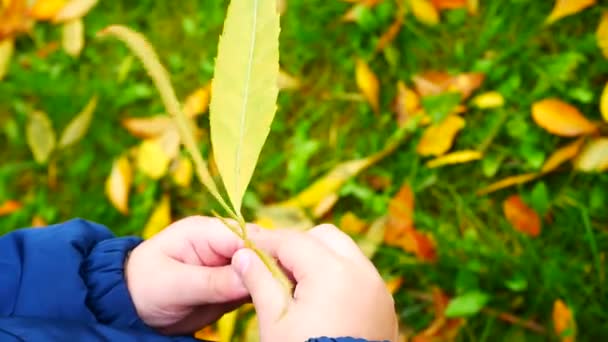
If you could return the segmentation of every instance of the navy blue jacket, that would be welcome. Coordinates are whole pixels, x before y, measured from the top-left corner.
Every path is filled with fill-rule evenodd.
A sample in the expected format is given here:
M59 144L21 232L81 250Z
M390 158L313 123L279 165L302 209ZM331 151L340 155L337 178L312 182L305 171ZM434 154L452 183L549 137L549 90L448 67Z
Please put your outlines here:
M193 342L197 340L190 336L169 337L158 334L139 319L125 284L123 274L123 264L127 253L140 243L141 239L133 237L115 238L108 229L97 224L78 219L41 229L22 229L0 237L0 341L106 341ZM315 338L309 342L346 342L365 341L350 338Z

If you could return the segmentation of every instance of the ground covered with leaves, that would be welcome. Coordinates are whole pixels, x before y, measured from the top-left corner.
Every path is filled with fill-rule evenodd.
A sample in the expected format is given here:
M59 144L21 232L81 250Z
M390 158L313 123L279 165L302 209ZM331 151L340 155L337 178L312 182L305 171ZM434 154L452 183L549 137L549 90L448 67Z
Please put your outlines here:
M246 218L269 228L297 227L303 229L322 222L332 222L353 236L378 267L396 299L404 341L599 341L608 338L608 300L606 254L608 247L608 101L608 4L592 0L468 0L281 0L281 66L279 110L243 204ZM0 231L52 224L78 216L105 224L119 234L153 235L175 219L222 209L193 178L192 166L150 80L140 64L121 44L96 38L96 33L111 24L124 24L146 35L170 72L185 113L197 123L197 140L216 177L209 139L208 104L217 46L228 1L34 1L4 0L0 20ZM252 339L247 309L240 311L235 338ZM231 335L234 324L225 322L203 334Z

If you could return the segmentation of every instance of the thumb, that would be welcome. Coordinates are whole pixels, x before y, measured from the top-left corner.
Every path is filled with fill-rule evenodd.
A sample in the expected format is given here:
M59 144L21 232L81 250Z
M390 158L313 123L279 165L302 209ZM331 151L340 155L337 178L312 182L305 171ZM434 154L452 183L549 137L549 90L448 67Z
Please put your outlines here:
M261 324L278 319L285 304L284 296L281 295L284 291L279 283L254 251L247 249L241 249L235 253L232 259L232 266L236 272L240 277L243 284L250 294Z

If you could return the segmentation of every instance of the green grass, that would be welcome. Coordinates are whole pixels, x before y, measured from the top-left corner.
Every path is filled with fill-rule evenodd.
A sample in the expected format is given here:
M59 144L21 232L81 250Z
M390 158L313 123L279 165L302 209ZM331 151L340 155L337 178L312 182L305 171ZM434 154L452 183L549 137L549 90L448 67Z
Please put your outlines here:
M608 300L606 254L608 246L607 174L587 175L564 170L521 187L478 198L474 191L500 177L538 170L550 153L567 141L545 133L531 121L530 104L545 97L558 97L577 105L589 119L600 120L597 102L608 73L608 64L597 47L594 34L602 9L600 5L547 27L541 25L552 7L552 1L482 1L481 14L471 18L462 10L444 12L441 25L429 29L408 15L402 31L387 54L373 55L376 40L392 21L393 1L386 1L365 15L359 24L338 21L349 5L340 1L292 0L282 21L281 62L284 69L302 79L303 89L280 94L280 108L259 164L246 203L287 200L340 161L366 156L379 150L397 126L390 108L397 80L409 82L414 74L431 69L459 72L478 71L488 75L482 90L499 90L506 96L506 107L493 111L468 110L467 124L455 148L476 148L488 140L487 161L429 171L414 151L420 132L388 158L347 184L341 192L342 197L327 221L338 222L343 212L352 211L369 221L385 214L388 202L404 181L410 183L416 193L416 226L433 234L438 243L439 261L435 264L420 264L400 250L382 246L374 260L384 275L402 275L407 280L396 296L402 323L417 330L426 327L432 318L428 304L411 294L437 286L454 295L479 289L490 295L489 307L535 321L547 328L545 336L481 313L469 318L459 337L460 341L553 341L551 315L554 300L562 298L575 310L579 341L599 341L608 337ZM175 219L194 214L208 214L216 205L198 184L188 190L178 189L168 181L155 182L137 175L128 217L115 211L104 196L104 183L115 157L138 142L120 126L121 118L157 114L164 109L143 69L136 61L123 82L119 84L118 69L129 55L121 43L94 39L95 32L110 24L126 24L146 34L171 72L180 98L210 80L227 1L167 1L103 1L87 18L87 47L78 61L59 51L41 60L35 51L59 39L59 28L38 24L30 37L20 37L8 78L0 84L0 199L16 199L26 204L22 210L0 219L1 233L29 225L35 214L54 224L77 216L105 224L119 234L139 234L157 200L165 192L171 192ZM60 131L96 92L101 100L87 139L56 157L58 186L49 189L46 167L36 166L26 144L24 129L28 111L36 108L48 112L56 130ZM539 238L528 238L514 231L502 215L502 200L517 192L538 210L549 214ZM354 65L356 56L368 60L382 82L382 113L376 116L365 103L340 99L340 94L355 92ZM373 191L365 175L382 175L392 180L386 191ZM503 160L496 175L485 177L482 165L490 160ZM209 127L204 116L199 125Z

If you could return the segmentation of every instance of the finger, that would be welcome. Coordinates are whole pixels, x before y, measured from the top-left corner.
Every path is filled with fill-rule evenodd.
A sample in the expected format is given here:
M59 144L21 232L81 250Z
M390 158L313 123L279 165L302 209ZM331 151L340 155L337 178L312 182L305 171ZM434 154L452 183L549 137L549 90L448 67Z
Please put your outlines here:
M299 284L307 275L318 273L323 270L336 264L332 261L337 261L337 255L332 252L329 248L312 236L305 233L287 230L273 231L261 231L250 235L251 240L260 248L266 251L279 260L280 264L292 274Z
M308 231L308 234L316 238L334 252L339 255L350 260L355 261L368 263L369 261L362 252L358 245L346 234L333 225L327 224L322 224Z
M243 284L247 289L251 297L261 324L267 324L277 319L281 313L283 308L287 305L285 296L280 295L284 291L279 283L257 255L251 249L241 249L233 255L232 264L233 268L240 277Z
M159 329L163 334L170 335L177 335L190 334L198 330L215 322L225 314L230 312L238 308L249 301L245 299L245 300L236 301L222 304L215 304L196 307L193 312L175 324Z
M187 306L194 306L208 304L218 304L245 299L248 295L248 291L243 284L239 276L230 265L219 267L204 267L179 263L175 262L172 266L176 271L176 275L173 280L173 291L175 298L176 304Z

